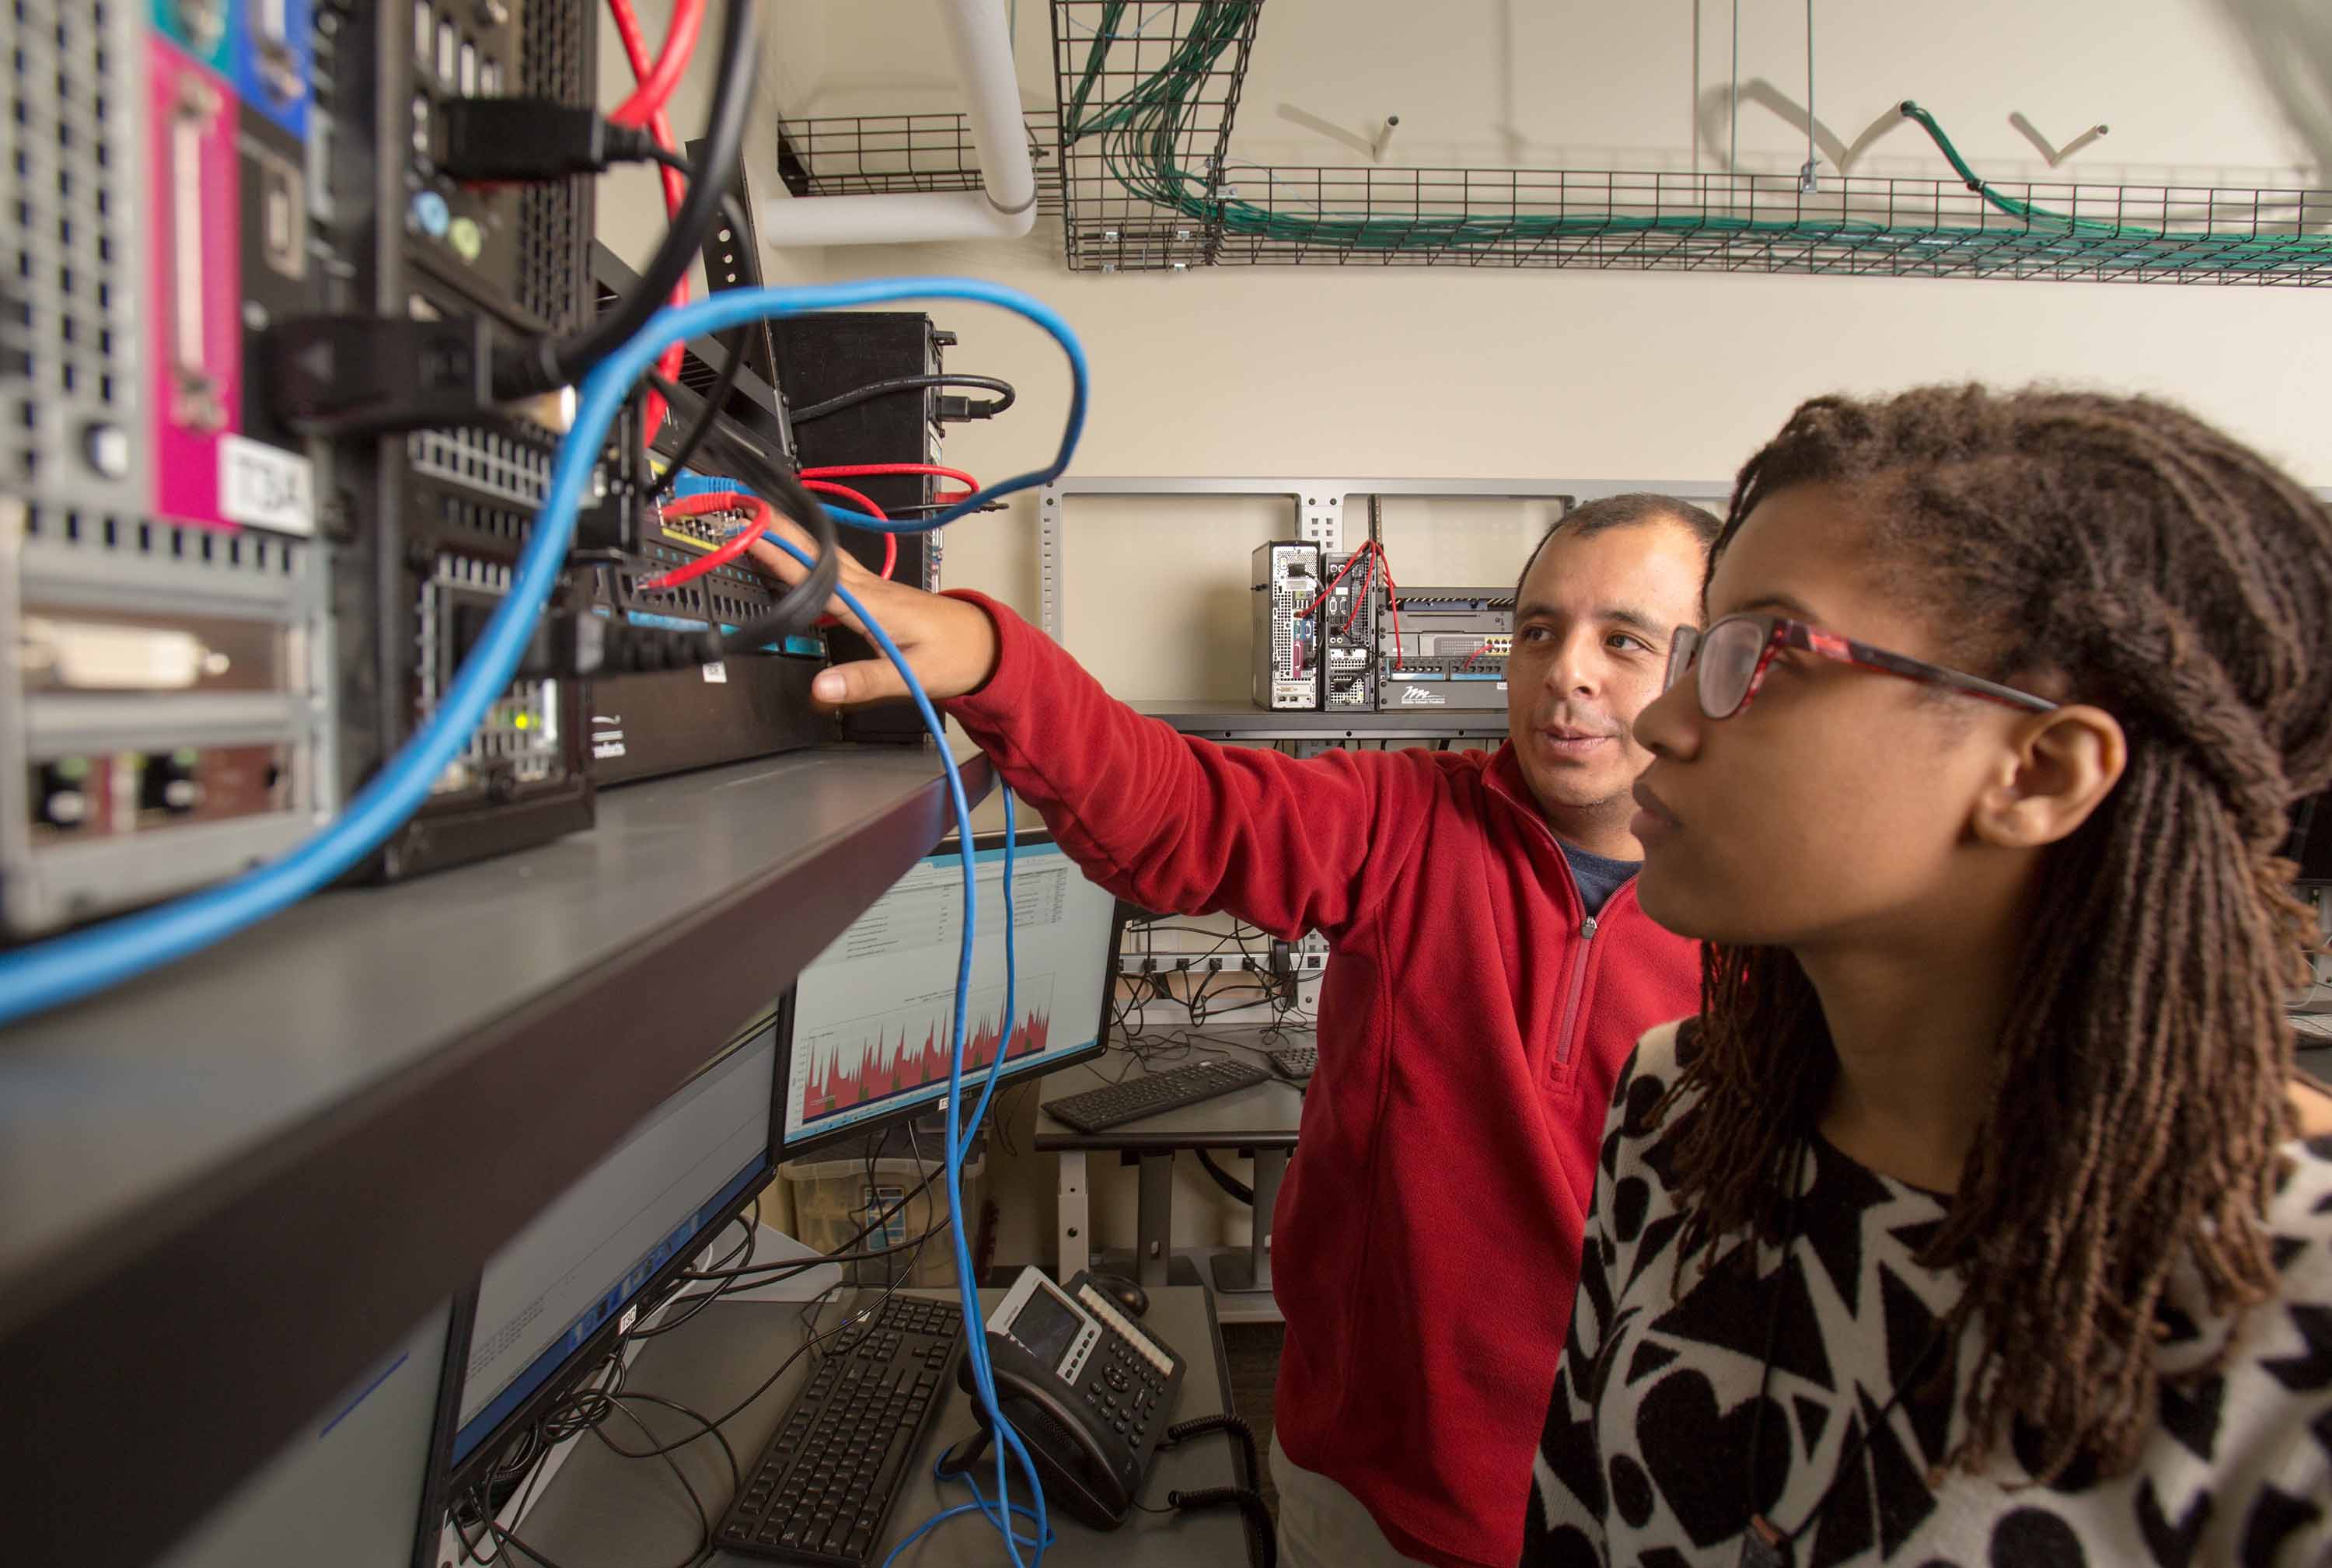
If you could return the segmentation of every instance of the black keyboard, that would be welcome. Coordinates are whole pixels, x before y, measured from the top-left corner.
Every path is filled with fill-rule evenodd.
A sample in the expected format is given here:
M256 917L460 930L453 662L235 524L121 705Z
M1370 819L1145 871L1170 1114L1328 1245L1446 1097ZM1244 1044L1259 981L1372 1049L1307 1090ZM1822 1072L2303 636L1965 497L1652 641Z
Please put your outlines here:
M1262 1068L1242 1062L1221 1060L1195 1063L1048 1103L1043 1108L1058 1121L1076 1130L1089 1133L1209 1100L1270 1079Z
M717 1540L724 1549L796 1563L855 1568L873 1563L885 1521L923 1434L941 1404L964 1341L961 1306L955 1302L892 1297L869 1323L839 1338L790 1406L767 1448L745 1475L742 1488L720 1525Z
M1318 1055L1317 1047L1287 1047L1269 1052L1269 1059L1275 1070L1289 1080L1307 1079L1316 1072Z

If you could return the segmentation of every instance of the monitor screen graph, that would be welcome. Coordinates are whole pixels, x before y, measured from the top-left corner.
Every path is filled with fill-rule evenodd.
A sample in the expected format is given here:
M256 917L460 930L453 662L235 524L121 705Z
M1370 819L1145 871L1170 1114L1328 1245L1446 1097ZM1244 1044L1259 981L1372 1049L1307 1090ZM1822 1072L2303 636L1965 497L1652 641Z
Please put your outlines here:
M807 1055L808 1070L798 1111L803 1125L946 1081L952 1028L951 990L913 999L884 1013L839 1021L806 1038L797 1033L796 1056ZM1052 975L1025 978L1015 999L1018 1016L1006 1054L1008 1063L1043 1054L1050 1035ZM967 1029L966 1074L981 1071L995 1060L1006 990L1000 983L972 991Z
M956 980L962 927L961 865L950 847L925 857L801 973L793 999L786 1138L788 1149L850 1128L927 1109L943 1097L951 1064ZM1004 910L1000 837L976 839L975 859L980 894L972 987L967 994L965 1075L984 1071L1002 1050L1008 1078L1085 1056L1099 1047L1113 953L1113 895L1093 883L1048 838L1025 838L1016 852L1012 903L1018 969L1012 1019L1004 1018Z

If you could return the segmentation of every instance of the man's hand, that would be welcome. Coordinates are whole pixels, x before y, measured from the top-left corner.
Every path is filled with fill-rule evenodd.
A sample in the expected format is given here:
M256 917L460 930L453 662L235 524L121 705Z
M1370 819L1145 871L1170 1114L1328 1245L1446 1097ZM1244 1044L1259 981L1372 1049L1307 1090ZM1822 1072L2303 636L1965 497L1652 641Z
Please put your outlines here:
M987 614L975 605L882 579L846 553L841 561L839 582L874 617L911 664L928 695L935 703L978 689L992 673L999 651L995 627ZM841 708L905 698L907 686L887 658L878 657L821 670L813 682L812 696L821 707ZM765 539L757 539L748 552L790 586L808 576L808 569ZM772 511L770 528L814 559L817 550L811 538L795 523ZM865 626L836 598L827 609L846 626L863 634Z

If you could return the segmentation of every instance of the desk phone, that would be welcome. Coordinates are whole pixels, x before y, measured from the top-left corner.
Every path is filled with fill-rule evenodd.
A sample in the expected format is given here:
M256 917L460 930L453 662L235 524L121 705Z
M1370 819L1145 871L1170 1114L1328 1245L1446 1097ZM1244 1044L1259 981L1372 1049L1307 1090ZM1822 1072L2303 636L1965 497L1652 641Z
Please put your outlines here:
M986 1322L987 1343L999 1404L1039 1470L1048 1505L1096 1529L1116 1528L1126 1519L1177 1403L1185 1359L1142 1327L1085 1272L1059 1286L1033 1267L1025 1269ZM988 1413L975 1394L971 1402L984 1429L966 1458L950 1457L951 1469L965 1467L986 1448ZM975 1387L968 1357L958 1367L958 1382L969 1392Z

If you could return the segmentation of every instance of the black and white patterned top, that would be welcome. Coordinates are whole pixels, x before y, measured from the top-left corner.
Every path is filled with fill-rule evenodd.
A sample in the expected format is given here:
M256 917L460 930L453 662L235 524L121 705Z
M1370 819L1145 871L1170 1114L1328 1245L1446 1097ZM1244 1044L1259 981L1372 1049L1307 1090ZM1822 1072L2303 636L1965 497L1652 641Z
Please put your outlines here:
M2161 1423L2132 1472L2103 1482L2086 1463L2038 1487L2016 1456L2002 1456L1987 1478L1953 1470L1928 1483L1964 1429L1964 1387L1925 1401L1913 1394L1878 1420L1959 1294L1957 1280L1915 1261L1945 1215L1944 1200L1870 1171L1819 1140L1807 1159L1788 1253L1737 1237L1720 1238L1708 1272L1676 1244L1683 1219L1670 1195L1672 1139L1696 1106L1681 1102L1656 1132L1646 1125L1691 1041L1670 1025L1646 1037L1619 1078L1606 1131L1576 1306L1535 1468L1522 1563L1555 1568L1598 1563L1661 1568L1739 1563L1751 1509L1749 1466L1769 1329L1781 1307L1759 1451L1757 1506L1784 1533L1804 1522L1847 1456L1849 1472L1787 1554L1797 1568L1876 1563L2008 1568L2088 1564L2321 1564L2332 1562L2332 1139L2289 1146L2295 1161L2270 1209L2281 1296L2245 1315L2223 1364L2201 1381L2163 1385ZM2185 1313L2167 1308L2160 1360L2166 1372L2204 1365L2230 1332L2187 1291Z

